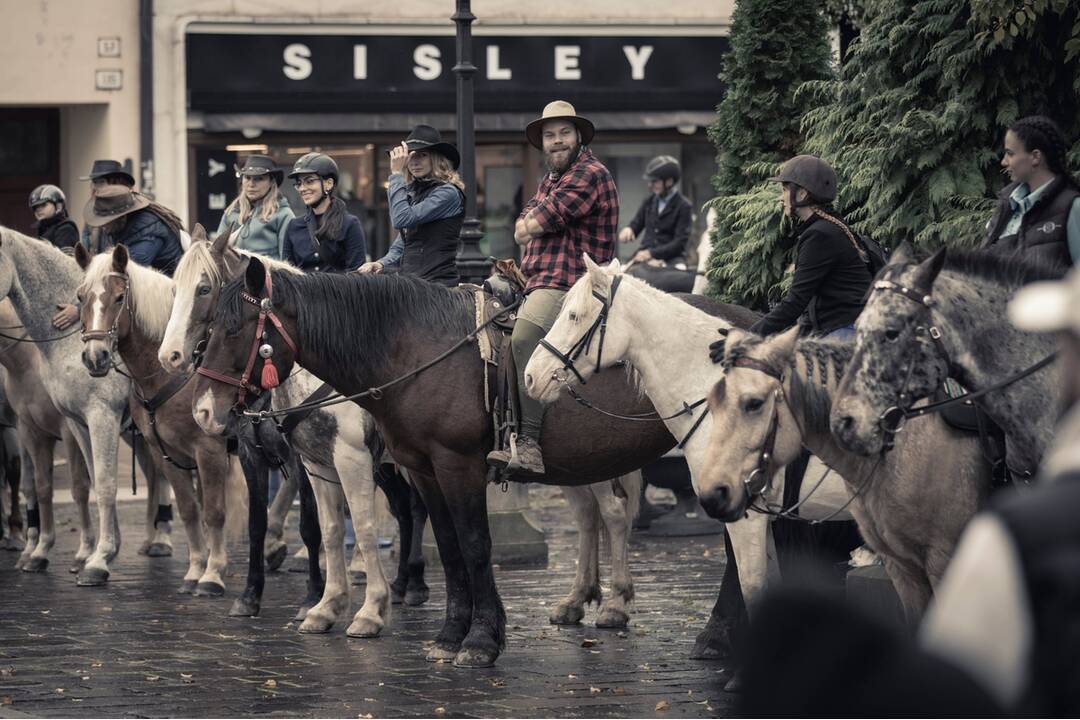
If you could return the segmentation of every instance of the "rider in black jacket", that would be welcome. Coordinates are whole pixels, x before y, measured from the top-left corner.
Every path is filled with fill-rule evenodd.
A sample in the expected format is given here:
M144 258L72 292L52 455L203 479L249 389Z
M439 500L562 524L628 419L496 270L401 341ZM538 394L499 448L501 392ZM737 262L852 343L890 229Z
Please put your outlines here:
M79 228L68 215L66 196L58 186L46 184L34 188L29 198L29 206L37 221L35 227L39 236L61 249L72 249L79 240Z
M782 183L782 200L785 213L798 221L795 271L791 286L783 300L752 328L757 333L767 335L785 330L796 324L805 313L806 317L802 324L816 335L850 337L854 332L853 325L865 303L864 299L872 279L867 252L855 235L829 206L836 196L836 174L829 164L815 156L801 155L788 161L773 180Z
M631 274L660 289L670 292L689 292L693 285L694 275L686 270L686 249L693 217L692 207L689 201L677 188L682 172L677 158L665 155L654 158L646 167L644 177L651 191L627 226L621 230L618 237L621 242L630 242L640 235L642 240L632 260Z

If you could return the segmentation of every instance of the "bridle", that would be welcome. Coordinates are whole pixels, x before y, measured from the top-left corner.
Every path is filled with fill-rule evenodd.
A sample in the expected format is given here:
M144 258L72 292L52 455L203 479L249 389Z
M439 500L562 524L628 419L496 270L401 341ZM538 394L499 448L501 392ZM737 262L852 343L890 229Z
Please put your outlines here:
M776 380L779 384L773 394L773 411L763 440L758 453L758 459L754 468L742 481L749 503L769 489L775 471L772 466L776 439L779 427L779 409L781 404L787 402L783 388L784 376L782 372L768 363L746 356L738 356L729 363L729 368L746 368L760 372Z
M602 355L610 308L614 301L622 276L616 274L612 280L609 295L605 297L593 289L592 293L593 297L600 301L602 306L601 310L592 324L582 337L564 353L545 339L539 340L539 345L548 351L563 363L562 371L570 370L582 385L586 385L586 380L576 367L574 362L589 351L594 337L599 335L598 350L595 372L599 372L602 364ZM558 369L553 374L554 379L559 380Z
M257 396L279 384L276 371L272 363L273 349L268 343L267 319L275 327L295 356L299 354L297 346L273 310L271 273L267 271L265 277L265 297L257 298L242 290L240 294L241 299L259 308L259 314L252 343L245 368L239 378L210 369L200 365L196 369L196 373L237 388L237 400L233 409L246 408L246 397L249 392ZM250 381L257 356L264 359L263 371L258 386Z
M126 310L130 313L129 299L130 295L130 278L124 273L112 271L106 274L104 278L119 278L123 283L123 298L120 309L116 314L110 327L106 330L86 330L83 324L81 338L83 343L91 341L102 341L107 343L111 354L115 354L117 349L120 318Z

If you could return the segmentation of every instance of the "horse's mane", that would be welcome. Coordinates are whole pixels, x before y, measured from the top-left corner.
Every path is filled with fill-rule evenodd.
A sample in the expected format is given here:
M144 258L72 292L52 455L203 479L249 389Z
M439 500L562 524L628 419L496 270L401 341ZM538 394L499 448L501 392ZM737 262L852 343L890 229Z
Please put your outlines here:
M445 335L463 337L475 329L474 305L470 293L451 289L407 275L314 273L302 274L275 269L271 271L274 305L292 308L297 320L297 341L302 348L317 348L321 358L329 365L355 369L358 376L385 371L399 336L412 336L423 339ZM246 272L224 284L219 297L216 314L227 332L236 333L242 324L244 302L241 297Z
M188 250L184 253L174 273L173 280L178 288L191 288L196 284L201 276L205 274L212 284L220 284L223 280L211 251L211 243L207 241L197 241L192 243ZM284 261L274 259L263 256L258 256L263 264L273 270L291 271L297 273L301 272L298 268ZM244 258L251 257L254 253L234 248L232 249Z
M950 250L946 254L943 270L1001 285L1011 289L1020 287L1033 282L1061 279L1065 272L1065 268L1017 255L1006 255L984 251L972 251ZM899 270L895 269L888 276L892 280Z
M163 338L170 317L175 288L172 279L156 270L140 265L129 258L126 269L129 283L127 300L134 319L141 331L153 340L159 340ZM94 256L86 270L86 275L79 289L81 291L99 283L103 284L107 275L113 271L112 249Z

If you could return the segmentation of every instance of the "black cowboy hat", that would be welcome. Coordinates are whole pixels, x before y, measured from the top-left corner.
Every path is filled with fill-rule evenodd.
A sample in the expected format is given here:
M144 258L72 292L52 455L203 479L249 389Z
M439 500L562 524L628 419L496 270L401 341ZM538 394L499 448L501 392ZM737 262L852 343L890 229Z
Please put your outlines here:
M135 180L129 169L128 164L122 164L118 161L106 159L94 160L90 173L86 176L79 177L82 181L91 181L111 175L118 175L124 177L131 188L135 186Z
M414 127L405 141L406 146L410 152L417 151L437 152L447 158L451 163L454 169L457 169L460 163L460 157L459 152L455 146L442 140L440 132L434 127L424 124L419 124Z
M146 196L127 188L116 185L109 185L97 191L84 208L84 220L86 225L90 227L101 227L123 216L150 206L150 201Z
M233 164L238 176L259 176L270 174L277 185L281 186L284 178L284 172L270 156L258 154L252 154L247 157L243 167Z

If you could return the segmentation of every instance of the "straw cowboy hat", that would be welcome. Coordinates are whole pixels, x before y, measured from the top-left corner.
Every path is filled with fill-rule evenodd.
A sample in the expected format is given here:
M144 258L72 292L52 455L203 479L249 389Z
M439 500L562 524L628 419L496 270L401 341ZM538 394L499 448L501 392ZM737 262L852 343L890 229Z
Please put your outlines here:
M101 227L123 216L145 208L150 205L150 200L145 196L126 187L118 185L111 185L99 189L87 204L84 210L84 223L90 227Z
M412 130L404 142L410 152L419 151L429 151L441 154L449 160L454 169L458 169L460 162L459 152L455 146L442 140L440 132L432 126L424 124L418 124Z
M589 145L595 134L595 128L591 121L577 114L575 108L568 102L561 100L556 100L545 106L541 117L529 123L525 130L526 136L531 145L542 150L542 127L545 122L553 120L568 120L579 130L582 145Z

